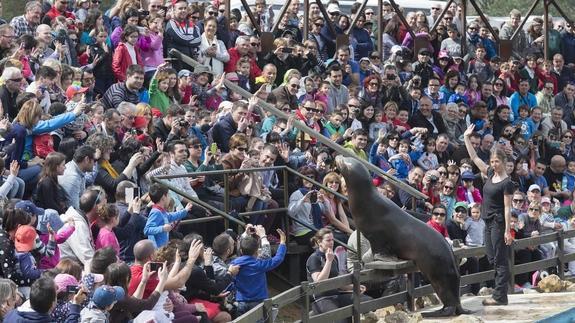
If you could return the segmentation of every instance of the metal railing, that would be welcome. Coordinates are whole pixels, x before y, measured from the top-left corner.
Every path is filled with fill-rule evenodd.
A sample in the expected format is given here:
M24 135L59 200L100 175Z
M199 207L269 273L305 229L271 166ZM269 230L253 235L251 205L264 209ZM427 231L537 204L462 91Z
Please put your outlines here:
M409 260L390 264L382 269L369 269L359 270L359 263L354 263L354 272L318 282L303 282L298 286L265 300L248 312L233 321L240 323L254 322L261 320L267 323L273 322L272 311L277 311L286 306L296 303L301 307L301 322L312 322L317 323L328 322L353 317L355 322L359 322L360 314L400 303L407 303L410 309L414 310L415 299L434 293L430 284L418 287L414 287L414 276L417 271L415 264ZM575 230L561 231L534 237L516 240L509 249L511 279L509 284L514 287L514 279L515 275L558 266L558 276L562 279L564 278L563 267L566 262L575 261L575 253L566 254L564 247L564 240L575 237ZM324 313L310 315L311 305L311 299L314 293L336 290L350 284L353 285L354 295L354 304ZM398 293L366 301L359 303L359 292L360 284L364 282L380 282L384 279L403 274L407 274L406 289ZM538 246L550 242L557 242L557 253L555 257L521 264L514 264L514 252L525 248ZM463 286L493 280L495 274L494 270L485 271L462 276L460 282L460 292L465 290ZM485 247L454 249L454 254L457 260L470 257L480 257L485 255Z

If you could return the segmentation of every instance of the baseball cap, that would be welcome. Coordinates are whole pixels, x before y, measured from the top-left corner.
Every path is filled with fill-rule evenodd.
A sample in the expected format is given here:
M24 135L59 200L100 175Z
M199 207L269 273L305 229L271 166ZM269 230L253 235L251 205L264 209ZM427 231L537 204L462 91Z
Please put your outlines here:
M439 59L449 57L449 55L447 51L443 50L439 52L438 57Z
M33 215L40 216L44 214L45 210L41 208L38 208L32 201L28 200L21 200L15 204L14 208L23 210Z
M468 171L464 171L461 177L463 181L464 180L475 180L475 176L472 172L467 170Z
M540 186L536 184L533 184L529 186L528 191L528 192L532 192L534 190L539 190L541 193L541 189Z
M421 48L418 52L418 54L422 55L423 54L431 55L431 51L427 48Z
M27 252L31 251L34 247L37 234L35 228L29 225L22 225L18 227L18 228L15 234L15 239L14 241L15 245L15 249L19 252Z
M183 69L179 71L177 75L179 77L177 78L188 77L192 75L192 72L186 69Z
M464 202L457 202L454 206L454 210L457 210L457 208L462 207L466 210L468 209L468 205Z
M544 195L541 199L541 204L546 203L551 203L551 199L549 197L545 196Z
M501 62L501 58L499 56L495 55L496 56L491 57L490 61L493 62Z
M56 283L57 289L57 293L61 292L66 291L67 287L70 286L78 286L79 284L78 280L73 276L69 274L59 274L55 276L54 281Z
M90 89L87 87L83 87L75 85L71 85L67 88L66 93L66 97L70 100L72 99L74 95L87 92Z
M401 52L404 49L399 45L393 45L390 50L390 51L392 54Z
M340 10L338 4L332 3L330 3L327 8L327 12L330 13L340 13Z
M104 285L99 287L95 290L91 300L93 304L97 306L98 308L103 309L124 298L125 296L125 292L123 288L119 286L114 286Z

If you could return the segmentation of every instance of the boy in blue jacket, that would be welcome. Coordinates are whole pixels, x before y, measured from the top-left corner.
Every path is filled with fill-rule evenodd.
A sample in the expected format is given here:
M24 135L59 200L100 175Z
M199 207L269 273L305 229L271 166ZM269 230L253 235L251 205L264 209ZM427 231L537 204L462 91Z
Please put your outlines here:
M286 235L281 229L276 229L280 236L280 244L276 254L272 259L258 259L259 242L257 236L252 234L240 240L240 250L242 255L231 262L232 265L240 265L239 274L235 277L236 299L238 303L238 315L242 315L260 303L268 297L267 286L266 272L270 271L280 265L284 258L286 253Z
M186 217L188 213L192 208L193 204L189 202L182 211L168 213L166 210L169 204L168 189L157 183L153 183L149 189L149 193L150 198L154 204L149 214L144 230L144 233L155 245L157 249L167 244L169 240L169 232L174 228L178 221Z

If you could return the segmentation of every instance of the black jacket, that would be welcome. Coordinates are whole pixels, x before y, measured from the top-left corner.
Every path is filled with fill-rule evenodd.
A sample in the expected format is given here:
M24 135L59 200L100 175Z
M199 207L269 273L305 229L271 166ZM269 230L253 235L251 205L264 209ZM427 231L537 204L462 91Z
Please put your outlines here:
M431 122L427 120L427 118L420 112L422 111L417 111L408 122L408 123L412 128L417 127L422 127L428 129L428 134L437 135L442 133L446 133L446 129L445 124L442 117L440 113L436 111L432 111L433 122L437 129L437 133L434 132L434 128Z

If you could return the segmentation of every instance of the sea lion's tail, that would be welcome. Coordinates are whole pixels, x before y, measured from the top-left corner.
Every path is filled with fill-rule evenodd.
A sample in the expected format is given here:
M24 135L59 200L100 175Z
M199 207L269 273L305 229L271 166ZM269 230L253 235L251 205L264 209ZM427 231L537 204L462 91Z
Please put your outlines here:
M442 308L438 310L429 312L423 312L421 313L422 317L426 318L435 317L445 317L456 316L464 314L471 314L474 312L467 310L463 309L461 305L460 304L456 306L445 306Z

